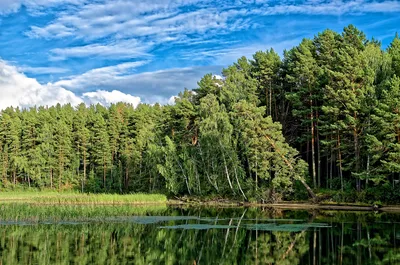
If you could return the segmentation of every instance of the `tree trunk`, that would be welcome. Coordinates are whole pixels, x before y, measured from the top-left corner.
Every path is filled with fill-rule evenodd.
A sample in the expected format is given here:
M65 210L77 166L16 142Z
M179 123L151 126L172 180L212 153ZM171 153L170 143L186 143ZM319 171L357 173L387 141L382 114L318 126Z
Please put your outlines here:
M343 192L344 187L343 178L342 161L341 150L340 133L339 131L338 134L338 151L339 167L339 171L341 183L341 191Z
M272 83L270 79L269 97L269 102L270 100L269 105L270 111L270 115L272 118Z
M315 125L316 133L316 139L317 157L317 170L318 188L322 187L321 186L321 159L320 142L319 128L318 124L319 118L319 114L317 110L316 115L316 121Z
M237 175L237 170L235 165L234 169L236 181L238 185L238 187L242 195L247 202L247 198L242 189Z
M86 169L87 165L86 156L86 150L84 150L83 153L83 175L82 188L82 192L84 192L84 190L86 182Z
M202 150L200 142L200 141L199 139L198 143L200 154L201 159L203 164L204 169L205 167L205 172L208 182L215 188L218 193L218 190L219 192L218 187L216 183L214 184L211 180L209 174L208 165L206 169L206 166L206 164L204 159Z
M187 175L186 175L184 170L180 162L178 160L177 162L178 164L181 169L183 176L184 174L185 181L189 195L191 195L191 189L190 191L189 181Z
M255 170L256 168L255 173L255 190L257 193L258 187L258 177L257 162L257 157L256 159L256 163Z
M230 187L233 193L235 194L235 192L232 185L230 178L228 169L226 161L225 155L222 149L223 147L221 142L219 142L222 152L224 163L225 173Z
M106 162L104 157L103 159L103 187L105 191L106 189Z
M126 191L128 189L129 181L129 172L128 163L127 161L125 168L125 176L124 185L126 187L124 187Z
M61 190L62 177L63 173L63 156L62 149L59 154L59 174L58 185L58 189Z
M329 186L328 187L329 183L329 153L327 150L326 155L326 181L325 186L327 190Z
M314 189L317 188L316 168L315 153L315 132L313 107L313 103L311 98L310 101L310 111L311 129L311 153L312 159L311 157L312 165L312 169L313 185ZM311 93L310 96L311 97L312 97Z
M358 173L360 169L360 158L359 141L358 136L357 127L355 124L353 130L354 141L355 159L355 172ZM358 177L356 180L356 185L358 193L360 190L361 192L361 181ZM357 115L354 111L354 120L357 121Z
M306 141L306 160L309 166L310 162L310 142L307 138ZM311 127L307 127L307 136L309 135L310 131L309 132L310 128ZM312 173L311 174L312 176Z
M53 170L51 167L50 172L50 181L51 189L53 189Z
M61 162L59 165L59 172L58 187L59 191L61 190L62 176L63 172Z
M114 164L116 157L116 147L114 147L113 153L111 159L111 170L110 168L111 173L110 171L111 177L111 183L114 184L114 175L113 177Z
M268 95L269 95L268 87L266 85L265 92L265 97L266 111L265 109L267 116L269 115L268 110L269 112L269 105L268 103L269 99Z
M333 167L335 159L334 153L332 149L332 147L330 147L331 149L331 154L330 169L330 183L329 187L332 188L333 174Z
M359 148L358 135L356 130L355 128L353 132L354 134L354 139L355 157L355 172L357 172L358 174L360 167L360 155ZM356 183L357 191L359 192L361 189L361 182L359 178L356 179Z
M7 182L7 178L8 164L8 156L7 152L3 152L3 150L1 150L3 153L3 162L2 173L3 183L5 184Z
M292 165L288 159L280 152L279 148L277 148L274 142L270 137L266 136L265 136L275 150L282 158L288 167L292 170L294 170L294 169ZM296 177L302 184L307 190L309 194L314 200L317 198L313 191L312 190L308 185L303 179L304 178L298 177L296 175Z

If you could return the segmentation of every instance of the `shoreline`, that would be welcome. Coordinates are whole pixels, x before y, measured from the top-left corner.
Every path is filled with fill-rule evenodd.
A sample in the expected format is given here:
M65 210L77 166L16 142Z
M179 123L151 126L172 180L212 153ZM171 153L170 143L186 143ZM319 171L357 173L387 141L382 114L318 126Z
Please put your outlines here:
M154 205L180 206L195 207L221 207L219 208L240 207L248 208L250 207L271 208L293 210L329 210L346 211L385 212L400 213L400 205L388 205L376 206L363 203L342 203L338 202L320 203L315 203L308 201L284 201L277 203L269 203L247 202L238 201L226 199L202 200L196 197L191 198L187 197L168 199L165 195L159 194L103 194L60 193L54 192L50 193L30 192L0 192L0 204L26 204L38 206L61 205L117 205L130 205L134 207Z
M184 206L191 206L214 207L243 207L247 208L250 207L271 208L291 210L328 210L347 211L351 211L376 212L374 211L383 212L387 212L400 213L400 205L388 205L382 206L377 208L371 205L362 205L354 203L322 203L300 202L290 202L290 201L275 203L248 203L231 201L221 202L210 201L196 202L188 202L176 200L170 200L166 203L169 205Z

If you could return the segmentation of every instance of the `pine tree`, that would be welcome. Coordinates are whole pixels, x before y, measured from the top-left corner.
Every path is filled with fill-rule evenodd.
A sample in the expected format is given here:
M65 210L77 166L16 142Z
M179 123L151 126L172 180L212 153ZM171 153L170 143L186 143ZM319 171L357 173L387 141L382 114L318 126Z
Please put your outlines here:
M63 119L60 116L55 125L54 135L56 144L55 152L56 154L56 163L58 167L58 189L61 190L63 185L67 183L68 180L65 179L66 172L71 158L72 148L72 144L71 129Z
M388 48L388 54L390 55L392 63L392 69L394 74L398 76L400 76L400 39L398 33L396 33L395 37L391 43Z
M20 114L19 110L15 110L11 108L8 108L2 112L2 131L1 131L4 144L3 150L7 153L3 157L3 164L6 168L3 169L3 176L7 176L7 172L11 173L12 184L17 185L17 176L19 168L19 161L21 157L21 123Z
M371 168L367 177L376 184L388 181L391 174L395 173L398 175L400 172L400 104L400 77L395 76L386 83L386 89L383 90L379 103L374 109L374 113L371 117L371 129L367 135L368 151L371 156L370 166Z
M202 78L197 84L198 84L198 88L193 90L195 93L194 98L193 96L193 101L195 104L199 104L200 100L201 99L209 94L212 94L220 98L221 94L221 88L223 84L223 80L217 79L214 75L210 74L205 74Z
M246 155L250 171L256 180L256 186L258 178L267 181L270 188L269 199L276 200L276 197L291 191L295 180L299 180L305 186L312 197L316 196L304 181L306 164L303 160L298 158L298 152L287 144L281 132L281 124L273 122L271 117L264 118L265 108L258 108L252 104L241 100L239 103L235 104L232 116L239 144Z
M332 187L333 179L334 177L339 176L342 189L344 184L343 175L342 150L343 148L340 129L340 123L338 122L340 111L337 105L331 104L326 99L326 94L330 87L335 86L334 70L336 69L339 50L342 37L337 33L330 30L326 30L314 37L315 55L319 71L318 74L318 82L323 94L323 102L320 107L322 111L319 116L319 125L318 130L323 139L321 139L321 149L325 154L326 160L325 169L326 175L330 180L326 182L327 187Z
M259 51L254 54L252 64L253 68L251 71L253 77L258 81L257 88L258 96L263 106L266 106L266 114L272 116L276 120L278 120L278 116L279 102L276 101L280 93L279 88L279 73L281 65L281 61L279 55L272 49L265 52Z
M300 118L303 125L311 135L304 140L311 142L311 173L313 180L314 189L315 188L320 186L320 179L317 183L317 170L320 176L319 158L319 151L318 120L320 105L322 94L317 80L318 74L318 69L315 57L315 49L312 40L304 39L298 47L294 48L293 52L289 53L292 56L291 61L291 73L285 77L293 84L292 91L287 93L287 99L293 104L293 115Z
M49 111L41 111L41 129L38 136L38 140L39 144L38 149L41 155L42 159L41 172L47 176L48 176L48 180L47 177L44 184L52 189L54 188L54 181L55 169L57 168L56 157L56 145L54 133L55 129L55 122L54 117L51 116Z
M370 85L364 70L364 60L363 51L365 48L365 35L351 25L344 29L336 59L336 66L334 70L330 72L333 83L326 86L325 101L327 104L323 107L326 115L330 115L337 117L335 124L336 129L339 133L338 134L342 139L338 141L338 145L340 150L341 149L349 151L343 159L348 169L357 174L361 169L361 143L360 136L362 132L363 122L363 108L366 102L365 99ZM360 178L356 178L356 186L359 192L361 188ZM353 150L349 152L351 145ZM341 164L342 158L339 158ZM339 153L342 153L339 149Z
M99 104L96 108L96 112L94 115L94 122L92 130L91 151L91 157L93 158L93 162L96 168L99 173L101 172L103 190L107 191L107 183L106 183L108 171L111 161L111 152L109 142L109 136L107 132L107 127L106 122L104 118L101 113L102 108L99 108Z
M79 165L83 165L83 171L81 181L81 189L82 193L85 189L85 187L87 176L87 168L89 157L88 150L89 152L90 131L87 126L88 114L85 104L81 103L77 108L77 112L74 118L73 124L74 136L76 148L76 152L80 160ZM79 171L80 166L77 170Z
M232 110L233 105L241 100L245 100L252 103L257 104L259 103L257 92L257 81L251 75L251 71L252 67L246 57L241 57L235 64L223 70L223 76L225 77L221 91L221 95L219 99L221 103L225 105L228 111Z

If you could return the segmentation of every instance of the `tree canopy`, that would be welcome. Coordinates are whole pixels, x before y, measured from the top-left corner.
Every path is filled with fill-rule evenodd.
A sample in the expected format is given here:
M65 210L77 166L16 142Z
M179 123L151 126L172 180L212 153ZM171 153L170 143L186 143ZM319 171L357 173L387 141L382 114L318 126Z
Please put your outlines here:
M0 185L2 189L21 187L64 190L74 188L86 192L161 192L176 196L217 196L247 200L272 201L284 199L305 198L304 194L314 197L317 190L326 189L340 191L337 200L400 200L400 121L400 40L397 34L387 49L383 50L378 41L366 39L365 34L350 24L341 34L327 29L312 39L303 39L299 45L283 53L283 59L272 49L256 52L252 58L242 57L222 71L222 79L208 73L199 81L196 89L181 91L173 105L152 105L142 104L137 107L124 103L113 104L108 107L97 105L34 107L28 109L8 108L0 112Z

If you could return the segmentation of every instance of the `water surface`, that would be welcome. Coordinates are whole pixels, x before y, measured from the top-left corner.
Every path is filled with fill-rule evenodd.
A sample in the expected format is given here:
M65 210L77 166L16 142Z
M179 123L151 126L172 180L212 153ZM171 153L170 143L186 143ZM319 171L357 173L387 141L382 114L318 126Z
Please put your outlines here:
M90 209L79 206L57 211L56 206L47 207L37 206L21 210L20 206L7 205L1 207L0 218L0 264L191 264L318 264L400 264L400 214L335 212L289 211L255 208L220 208L188 208L164 207L152 209L118 209L113 206L94 206L103 208ZM68 215L72 208L82 214Z

